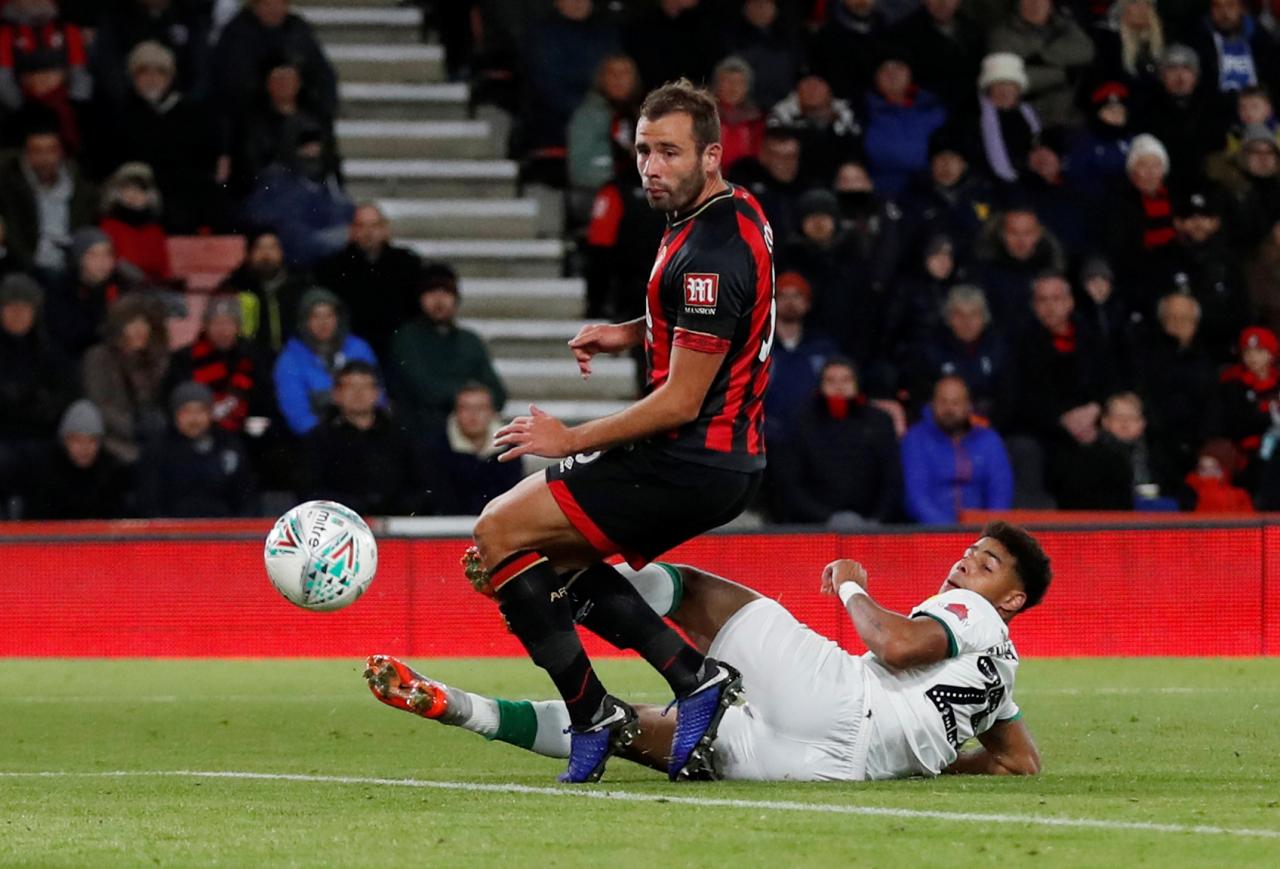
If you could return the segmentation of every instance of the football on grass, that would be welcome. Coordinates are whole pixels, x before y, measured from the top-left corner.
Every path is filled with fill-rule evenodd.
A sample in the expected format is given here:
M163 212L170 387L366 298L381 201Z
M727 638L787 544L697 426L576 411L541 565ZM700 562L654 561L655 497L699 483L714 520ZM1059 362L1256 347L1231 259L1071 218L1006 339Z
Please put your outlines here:
M343 505L328 501L310 501L293 508L279 518L266 540L264 554L266 570L273 585L290 602L303 608L316 611L332 611L348 606L361 596L374 578L377 566L377 545L371 530L359 515Z

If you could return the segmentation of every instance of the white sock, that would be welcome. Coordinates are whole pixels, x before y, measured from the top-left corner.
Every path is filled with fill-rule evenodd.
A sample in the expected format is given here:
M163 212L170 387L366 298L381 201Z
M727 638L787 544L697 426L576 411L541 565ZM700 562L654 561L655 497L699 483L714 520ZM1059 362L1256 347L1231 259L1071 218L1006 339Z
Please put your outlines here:
M621 576L636 588L649 606L662 616L669 616L678 605L682 586L677 567L660 562L652 562L638 571L623 563L614 566Z

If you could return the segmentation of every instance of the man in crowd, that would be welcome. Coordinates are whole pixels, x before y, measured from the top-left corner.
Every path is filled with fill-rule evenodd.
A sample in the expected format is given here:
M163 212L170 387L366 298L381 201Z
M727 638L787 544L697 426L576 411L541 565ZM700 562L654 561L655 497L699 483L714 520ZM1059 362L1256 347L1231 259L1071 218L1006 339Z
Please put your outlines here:
M463 384L455 398L453 411L446 420L444 448L436 458L440 474L447 478L448 499L441 511L455 515L479 515L489 501L514 487L524 475L524 463L520 460L502 463L497 458L501 451L492 441L502 424L491 391L486 385L473 381Z

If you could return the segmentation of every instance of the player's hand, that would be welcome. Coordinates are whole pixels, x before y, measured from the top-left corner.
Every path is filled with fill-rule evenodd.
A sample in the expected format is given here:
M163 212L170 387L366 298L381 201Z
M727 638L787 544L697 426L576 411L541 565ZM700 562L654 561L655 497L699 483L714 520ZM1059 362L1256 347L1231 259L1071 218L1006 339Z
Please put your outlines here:
M631 330L623 325L613 324L589 324L582 327L574 338L569 341L568 345L574 355L583 379L588 379L591 373L590 359L598 353L619 353L628 349L633 343Z
M835 595L839 586L845 582L855 582L866 590L868 583L868 575L864 567L858 562L848 559L839 559L830 563L825 567L822 575L820 592L824 594Z
M575 452L568 427L561 421L531 404L529 416L519 416L496 432L493 443L499 447L506 446L511 447L497 456L500 462L514 461L525 455L534 455L546 458L559 458L567 456Z

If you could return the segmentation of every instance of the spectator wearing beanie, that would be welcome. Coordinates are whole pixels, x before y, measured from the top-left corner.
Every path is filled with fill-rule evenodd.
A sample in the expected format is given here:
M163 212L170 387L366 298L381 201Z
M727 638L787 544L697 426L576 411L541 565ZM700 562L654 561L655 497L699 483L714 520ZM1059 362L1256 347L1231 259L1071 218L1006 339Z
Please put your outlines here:
M1090 204L1097 204L1111 187L1124 176L1129 142L1132 137L1130 108L1131 94L1129 87L1119 81L1106 81L1093 88L1089 98L1089 112L1084 128L1072 136L1068 142L1064 171L1070 186Z
M1136 320L1117 288L1114 273L1106 259L1099 256L1090 256L1082 263L1076 288L1076 312L1082 327L1093 333L1100 351L1106 355L1106 363L1117 382L1129 383L1133 372L1134 334L1135 327L1142 319Z
M287 343L275 362L274 377L278 407L293 435L302 436L313 430L332 409L333 375L350 361L361 360L377 367L377 360L370 346L362 339L349 333L345 308L340 299L327 289L315 287L304 294L298 308L296 334Z
M912 69L904 51L891 47L880 51L881 59L875 70L872 87L865 95L864 144L867 162L875 188L883 197L896 198L903 192L914 175L925 169L929 162L929 138L947 119L947 111L937 97L914 83Z
M928 171L920 173L902 197L903 223L914 231L912 243L921 245L937 235L945 235L952 238L958 250L970 251L984 225L994 210L995 193L990 182L981 172L973 171L957 126L950 122L930 135L928 151L929 159Z
M23 496L24 503L23 518L31 520L77 520L122 518L131 514L132 476L128 468L103 449L104 425L102 415L92 402L82 399L69 406L63 414L57 430L57 443L47 447L41 459L34 467L38 469L28 477Z
M146 517L215 518L251 515L256 507L256 495L246 459L238 438L214 425L212 411L213 395L204 385L187 383L176 387L169 399L170 424L165 434L149 448L138 467L140 512Z
M964 282L964 274L958 262L956 247L952 239L942 233L928 239L914 267L904 273L887 301L881 353L895 362L901 369L905 369L932 339L942 323L944 303L952 287Z
M1249 124L1242 130L1238 149L1230 155L1220 154L1211 159L1206 175L1224 187L1231 199L1228 224L1233 243L1247 252L1262 242L1275 224L1280 221L1280 146L1277 139L1278 133L1265 123Z
M1280 376L1277 372L1276 361L1280 346L1275 333L1263 327L1249 327L1242 331L1239 338L1240 363L1227 368L1220 377L1218 400L1221 416L1220 433L1233 442L1246 458L1246 480L1252 482L1256 477L1256 459L1264 436L1274 424L1273 413L1280 413Z
M906 514L914 521L926 524L955 524L962 509L1007 510L1013 504L1013 480L1009 460L1000 437L983 423L975 422L967 385L962 378L952 375L941 378L934 387L932 399L918 423L909 429L902 442L901 448Z
M1208 441L1199 452L1196 467L1185 477L1185 484L1189 491L1190 510L1199 513L1248 515L1256 511L1247 491L1232 484L1234 475L1243 467L1243 458L1239 450L1231 441L1219 437Z
M97 192L81 175L79 167L67 157L63 140L56 123L44 114L32 113L19 120L23 130L18 152L0 162L0 214L6 225L6 243L19 258L53 275L61 275L68 265L63 249L74 231L93 222L98 202Z
M162 202L153 171L147 164L132 162L119 166L103 187L101 229L109 236L118 259L136 266L150 281L163 282L172 277L168 251L168 236L162 224Z
M78 26L59 19L57 4L46 2L9 2L0 13L0 111L12 114L25 106L42 108L57 116L60 133L73 152L79 150L80 137L76 105L86 103L93 94L93 81L88 69L89 58L84 35Z
M1126 162L1126 180L1112 190L1105 203L1104 249L1123 285L1138 287L1148 286L1152 276L1160 273L1161 258L1176 238L1173 217L1173 203L1167 183L1170 166L1168 153L1161 141L1148 134L1140 134L1132 140ZM1151 314L1151 300L1148 296L1139 309L1146 315Z
M269 367L251 342L240 335L241 319L239 299L232 296L214 296L205 308L202 329L196 341L173 354L168 377L169 390L189 381L208 387L213 395L212 411L215 424L227 431L243 435L249 416L268 418L274 417L274 402L268 374Z
M776 317L769 385L764 398L766 442L772 445L780 445L790 440L796 414L807 404L818 385L819 372L827 359L837 355L838 347L830 337L806 326L805 321L812 307L813 295L809 282L800 273L787 271L779 274L775 283Z
M49 322L50 330L56 341L68 355L78 360L88 348L102 339L109 309L127 295L136 290L143 278L141 272L130 264L118 261L111 239L98 227L84 227L74 234L67 252L69 269L48 296Z
M14 273L0 281L0 454L11 456L51 437L61 414L75 393L75 378L68 360L53 345L43 327L41 312L44 292L36 281L23 273ZM0 455L0 465L7 463Z
M391 242L391 223L377 204L366 203L357 207L349 231L349 241L343 250L320 264L316 272L317 281L337 294L350 312L352 330L366 339L379 359L389 359L391 337L397 329L418 312L416 282L422 267L420 259L411 249Z
M102 412L105 428L104 449L123 463L132 464L139 458L143 441L164 430L163 389L169 363L168 339L163 302L140 294L132 294L113 305L108 314L105 340L85 353L82 365L82 382L84 393Z
M971 133L970 156L994 179L1010 184L1015 183L1027 169L1027 159L1042 129L1042 123L1035 109L1023 99L1029 85L1023 59L1015 54L1004 52L987 55L983 60L978 83L979 109L976 121L970 121Z
M1212 97L1201 84L1201 64L1196 52L1184 45L1175 44L1167 47L1160 59L1160 83L1154 94L1144 102L1135 121L1135 129L1153 136L1166 148L1173 179L1177 182L1199 180L1206 157L1222 148L1225 137L1225 122Z
M130 89L129 78L131 51L140 44L150 42L164 48L172 57L178 88L202 98L207 90L211 46L209 13L196 4L139 0L129 0L98 19L91 60L97 93L117 105L124 102Z
M447 417L453 411L455 395L463 385L472 381L484 384L493 393L495 406L499 408L505 403L507 394L496 372L484 341L474 332L459 327L456 322L460 301L456 274L448 266L432 265L424 268L417 282L419 315L395 333L388 368L392 396L408 424L427 437L437 438L442 435Z
M1074 121L1076 112L1073 100L1074 86L1079 72L1093 61L1095 52L1094 44L1068 10L1055 8L1054 0L1019 0L1014 11L990 32L989 51L1014 54L1025 61L1028 85L1024 88L1025 98L1046 126L1063 125Z

